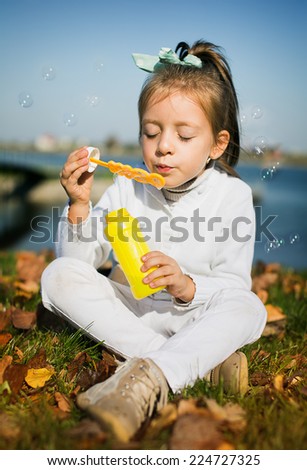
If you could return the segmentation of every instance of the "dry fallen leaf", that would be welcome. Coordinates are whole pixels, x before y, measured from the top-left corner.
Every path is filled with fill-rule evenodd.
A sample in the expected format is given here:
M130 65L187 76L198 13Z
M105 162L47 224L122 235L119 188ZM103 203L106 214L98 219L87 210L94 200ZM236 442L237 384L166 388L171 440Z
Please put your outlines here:
M20 433L20 429L17 424L16 419L12 416L4 413L0 413L0 437L4 439L9 440L17 438Z
M226 421L228 429L232 431L233 432L239 432L246 428L246 424L247 426L246 415L245 411L239 404L231 403L227 403L224 408L224 409L226 413Z
M298 354L290 356L291 358L290 362L285 366L285 369L289 369L296 368L296 369L303 368L307 368L307 357L303 354Z
M198 408L196 399L192 398L188 398L190 399L183 399L179 401L178 408L178 416L180 416L188 414L194 414L206 416L208 417L209 415L207 408L199 407Z
M12 335L10 333L6 332L1 332L0 335L0 346L4 346L12 339Z
M25 282L17 281L14 282L14 286L18 291L22 291L26 293L33 294L35 294L39 292L39 287L40 289L38 282L31 280L26 280Z
M193 414L181 415L175 423L169 444L171 450L187 450L218 449L223 444L224 439L218 429L219 423L211 418Z
M303 382L304 379L300 376L298 375L294 375L290 377L289 377L287 381L287 386L293 388L299 385Z
M11 309L11 315L13 326L18 329L23 329L27 330L32 328L35 326L36 322L36 313L34 312L25 311L19 308L13 307Z
M222 407L213 399L206 399L206 404L210 413L211 414L213 419L220 421L222 421L226 419L227 414L225 408L226 407Z
M86 351L80 351L74 358L70 364L68 364L67 369L67 377L69 381L70 381L74 380L76 376L86 364L88 364L93 361Z
M266 272L257 276L253 277L252 282L252 291L256 293L257 294L259 290L265 289L266 290L268 289L278 281L279 275L278 273L274 272Z
M38 352L28 361L28 367L31 368L36 369L45 368L43 367L49 368L46 357L46 352L44 348L40 348Z
M150 424L146 432L147 437L151 437L157 434L164 429L172 425L176 421L177 417L177 406L173 403L169 403L161 410L156 418L151 420Z
M21 349L19 349L16 345L14 349L14 355L15 353L20 361L23 359L24 355Z
M95 362L90 358L90 362L94 365L94 369L90 368L83 369L78 376L77 381L77 385L80 385L81 388L85 390L97 383L104 381L112 375L113 375L117 367L117 364L114 358L108 353L104 352L101 361Z
M207 398L205 401L209 411L213 419L220 421L227 426L228 429L235 432L242 431L246 426L246 421L245 412L241 406L236 403L228 403L224 406L220 406L213 398Z
M38 283L40 282L41 276L43 271L47 265L46 258L43 254L38 254L34 252L28 251L16 252L17 263L16 261L17 276L19 280L28 281L34 281Z
M253 350L252 350L251 354L250 361L253 362L257 359L259 362L259 360L263 361L269 358L271 354L271 353L268 352L262 349L259 350L257 349Z
M11 324L11 313L8 309L8 311L4 311L0 312L0 331L6 330Z
M265 307L267 311L267 321L268 323L277 321L282 320L286 318L286 316L280 307L270 304L266 304Z
M259 289L257 292L257 295L263 303L264 304L266 304L269 295L267 290L263 289Z
M55 392L54 396L57 403L59 409L67 413L71 412L71 404L69 400L64 394L59 392Z
M277 263L270 263L265 266L265 272L270 273L279 273L281 270L281 264Z
M217 402L213 399L206 399L206 403L209 410L212 416L215 420L224 422L231 431L237 432L242 430L246 427L246 423L245 412L241 406L237 404L232 403L228 403L223 407L217 404Z
M261 371L257 372L254 372L250 377L250 383L254 386L263 386L268 385L271 381L271 376L263 372L259 372Z
M3 379L4 373L7 367L11 364L13 359L12 356L8 355L5 355L0 361L0 383L1 385L3 383Z
M78 445L78 449L94 449L96 444L98 446L106 440L108 436L106 432L104 432L96 421L86 418L81 421L74 427L67 431L67 436L77 441Z
M233 450L236 448L233 445L226 441L224 441L218 446L217 450Z
M26 364L10 364L5 370L3 376L3 381L7 381L13 394L18 394L24 382L25 377L27 373L28 367Z
M284 376L282 374L278 374L274 377L273 381L273 385L274 389L278 391L279 392L283 392L284 390L284 385L283 387L284 380Z
M262 336L266 337L271 336L275 336L281 340L284 337L285 333L286 323L286 319L282 320L281 320L274 322L267 323L262 333Z
M301 277L300 275L292 273L291 273L284 275L282 281L282 285L284 293L288 294L293 293L295 294L296 298L299 298L301 294L304 294L304 290L306 285L306 280Z
M51 377L54 373L55 372L51 369L43 368L39 369L29 369L25 378L26 383L32 388L43 387L45 384Z

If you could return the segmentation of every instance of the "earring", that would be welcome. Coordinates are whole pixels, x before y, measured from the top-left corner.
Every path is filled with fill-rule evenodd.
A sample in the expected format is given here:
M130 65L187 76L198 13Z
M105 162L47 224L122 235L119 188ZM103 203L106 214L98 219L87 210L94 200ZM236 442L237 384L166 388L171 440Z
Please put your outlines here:
M206 167L211 160L211 157L210 156L207 158L206 165Z

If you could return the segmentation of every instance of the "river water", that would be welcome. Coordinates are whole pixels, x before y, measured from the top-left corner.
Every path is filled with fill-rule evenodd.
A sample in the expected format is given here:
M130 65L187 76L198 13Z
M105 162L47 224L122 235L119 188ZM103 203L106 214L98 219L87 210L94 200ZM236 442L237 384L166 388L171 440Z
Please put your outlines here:
M252 187L256 209L258 229L264 224L267 218L274 215L275 217L268 227L278 242L269 243L265 235L258 232L255 248L254 262L261 260L266 263L273 262L278 262L298 270L307 269L307 167L282 166L273 174L272 178L263 178L263 169L255 165L238 164L237 170L241 177L245 181ZM30 250L39 251L43 249L52 249L57 226L58 219L64 206L64 198L53 198L52 189L47 202L45 197L41 203L38 199L33 202L18 201L4 201L0 198L0 234L10 222L20 220L19 225L2 248L13 250ZM64 156L60 155L52 158L52 164L60 168L64 160ZM140 166L140 159L121 159L122 163L128 163L132 166ZM47 232L52 236L42 236L39 242L33 240L33 235L37 235L38 231ZM1 171L1 157L0 160L0 177L5 178Z

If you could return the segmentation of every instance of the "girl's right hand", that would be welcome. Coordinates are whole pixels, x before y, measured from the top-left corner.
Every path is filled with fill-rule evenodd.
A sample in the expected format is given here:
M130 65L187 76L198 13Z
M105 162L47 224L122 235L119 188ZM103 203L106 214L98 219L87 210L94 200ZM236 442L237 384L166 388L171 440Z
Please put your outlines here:
M89 165L88 152L86 147L83 147L71 153L68 157L60 174L60 181L70 200L70 205L88 205L90 200L90 195L94 177L92 173L87 172Z

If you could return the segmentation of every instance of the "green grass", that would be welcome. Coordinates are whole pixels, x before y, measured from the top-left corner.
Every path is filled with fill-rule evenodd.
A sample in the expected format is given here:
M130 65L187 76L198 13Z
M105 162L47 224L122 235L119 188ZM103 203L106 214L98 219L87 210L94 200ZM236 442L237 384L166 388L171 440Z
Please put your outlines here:
M11 326L6 330L13 336L5 346L0 347L0 359L7 354L13 357L13 363L26 364L43 348L46 354L46 360L54 369L55 373L43 387L37 390L24 385L17 394L13 394L7 383L0 385L0 429L4 428L8 431L0 433L0 449L106 449L119 448L109 435L105 439L94 437L74 437L72 431L87 418L86 414L78 409L75 404L76 389L81 371L94 371L104 351L103 344L96 344L78 331L74 331L64 323L47 326L38 322L38 326L31 330L18 330ZM287 316L286 330L282 336L263 337L255 343L242 348L249 360L250 390L245 397L226 395L221 386L214 387L202 380L198 380L193 387L188 387L182 391L181 395L170 395L170 401L176 403L181 399L195 398L201 401L206 397L213 398L222 406L230 402L239 404L246 412L247 425L244 430L236 433L225 431L225 439L233 445L235 449L307 449L306 364L306 347L307 319L306 298L295 299L294 294L284 294L281 284L276 284L270 289L268 302L281 307ZM14 289L7 278L0 285L0 304L7 309L12 305L28 310L36 310L41 301L39 293L28 300L16 298ZM173 426L169 426L149 439L144 431L133 445L141 449L167 449ZM16 273L14 253L0 253L0 276L11 276L13 280ZM68 380L67 373L69 366L77 354L85 351L89 358L73 380ZM68 397L72 406L71 412L66 414L56 412L55 392L59 392ZM283 376L284 388L280 390L274 386L274 379L278 374ZM264 383L259 385L251 384L257 375L264 378ZM289 382L295 376L300 378L294 385ZM22 357L18 357L18 351L22 351Z

